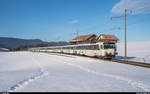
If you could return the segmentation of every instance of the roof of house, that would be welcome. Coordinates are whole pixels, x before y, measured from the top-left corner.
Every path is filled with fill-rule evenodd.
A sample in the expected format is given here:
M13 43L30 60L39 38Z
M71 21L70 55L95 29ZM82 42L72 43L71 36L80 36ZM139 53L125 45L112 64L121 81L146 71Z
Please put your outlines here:
M88 35L84 35L78 36L70 41L70 42L83 41L87 40L94 36L97 36L94 34L90 34Z
M100 40L107 39L112 40L116 40L114 41L120 40L114 35L103 35L105 34L99 36L95 39Z

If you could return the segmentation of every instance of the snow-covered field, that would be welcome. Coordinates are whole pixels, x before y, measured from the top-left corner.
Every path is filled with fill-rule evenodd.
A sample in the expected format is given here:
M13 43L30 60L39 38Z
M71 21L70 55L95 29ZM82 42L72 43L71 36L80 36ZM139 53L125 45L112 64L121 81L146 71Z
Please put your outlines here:
M141 62L150 63L150 41L144 41L140 42L128 42L127 45L127 54L128 60ZM119 55L117 56L116 57L116 58L121 59L125 58L124 57L124 43L118 43L117 47L118 45L118 51Z
M150 69L131 65L123 64L118 63L99 60L85 57L74 56L68 55L49 54L45 53L21 52L0 52L0 91L40 91L38 92L45 91L50 91L48 92L54 91L58 92L67 91L65 92L70 91L72 92L77 91L82 91L86 92L90 91L94 92L111 91L137 91L135 92L142 91L150 91Z

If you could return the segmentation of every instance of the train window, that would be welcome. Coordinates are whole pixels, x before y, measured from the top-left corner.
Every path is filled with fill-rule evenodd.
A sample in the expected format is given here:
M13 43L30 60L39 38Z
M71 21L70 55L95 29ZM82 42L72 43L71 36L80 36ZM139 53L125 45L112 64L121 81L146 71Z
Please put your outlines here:
M79 46L67 47L61 47L61 49L71 49L84 50L99 50L99 45L88 45L86 46L82 45L84 46Z
M73 47L70 47L70 49L73 49Z
M88 50L88 46L85 46L85 49Z
M92 50L96 50L96 45L93 45L92 49L93 48Z
M89 50L93 50L94 48L93 44L92 46L91 44L89 47Z
M98 44L97 46L96 44L96 49L99 50L100 49Z
M82 46L82 49L85 49L85 46Z
M88 45L90 46L86 46L86 50L96 50L97 49L96 45Z
M76 46L77 51L79 48L79 46Z
M92 46L87 46L87 50L91 50L92 48Z
M97 50L97 45L94 45L94 48L92 49Z
M94 45L94 50L97 50L97 45Z
M82 49L84 49L84 46L82 46Z
M73 49L76 49L76 46L74 46Z
M86 49L86 47L85 45L83 49L87 50Z
M80 49L83 49L83 46L80 46Z
M85 46L82 46L82 49L85 49Z
M81 46L78 46L78 49L81 50Z
M93 45L92 48L92 50L97 50L96 47L96 45Z

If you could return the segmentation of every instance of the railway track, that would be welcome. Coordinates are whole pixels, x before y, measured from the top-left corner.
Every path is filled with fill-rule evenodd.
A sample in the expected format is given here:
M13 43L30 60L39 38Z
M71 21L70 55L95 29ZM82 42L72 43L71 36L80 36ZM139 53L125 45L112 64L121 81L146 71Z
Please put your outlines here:
M138 62L134 61L130 61L126 60L126 61L118 59L103 59L95 57L91 57L94 58L106 61L116 62L119 63L132 65L142 67L150 68L150 63Z
M130 61L126 60L126 61L118 59L104 59L96 57L90 57L88 58L93 58L102 60L107 61L115 62L119 63L132 65L142 67L150 68L150 63L138 62L134 61ZM87 55L86 57L88 57ZM84 55L84 57L85 57L85 56Z
M150 64L142 62L131 61L127 61L115 59L112 59L111 61L124 64L128 64L137 66L150 68Z
M63 53L59 53L60 56L61 54L63 57L63 54L72 55L85 57L90 58L102 60L107 61L115 62L119 63L132 65L142 67L150 68L150 63L138 62L134 61L130 61L126 60L126 61L118 59L104 59L96 57L92 57L80 55L72 54ZM53 54L57 55L59 54L58 53L53 53ZM68 57L68 56L67 55L67 57Z

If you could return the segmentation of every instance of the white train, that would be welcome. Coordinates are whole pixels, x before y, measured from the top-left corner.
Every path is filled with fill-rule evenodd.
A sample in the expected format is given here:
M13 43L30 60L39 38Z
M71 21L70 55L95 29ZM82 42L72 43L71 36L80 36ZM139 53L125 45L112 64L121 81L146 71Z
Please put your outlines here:
M117 56L116 47L116 43L114 42L109 41L105 41L105 42L94 43L86 44L71 45L63 46L58 46L44 47L30 48L29 51L38 52L43 52L58 53L62 53L71 54L82 55L94 57L107 58L111 58L115 57L116 54Z

